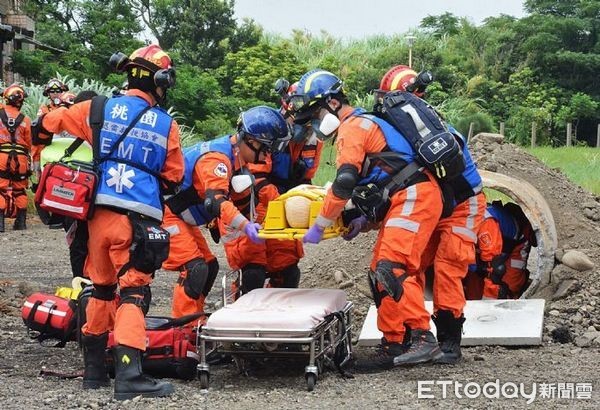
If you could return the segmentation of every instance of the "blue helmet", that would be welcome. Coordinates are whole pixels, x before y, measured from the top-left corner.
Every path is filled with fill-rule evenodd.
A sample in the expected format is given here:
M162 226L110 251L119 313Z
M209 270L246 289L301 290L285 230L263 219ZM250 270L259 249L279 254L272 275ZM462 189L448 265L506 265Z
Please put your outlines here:
M290 97L289 101L291 108L294 112L305 112L316 102L327 98L327 97L343 93L343 82L335 75L330 72L320 69L313 69L303 75L299 81L295 94Z
M242 139L246 137L256 140L268 147L272 147L276 140L284 140L288 138L288 125L280 112L272 108L265 106L258 106L249 109L241 113L238 122L238 133Z

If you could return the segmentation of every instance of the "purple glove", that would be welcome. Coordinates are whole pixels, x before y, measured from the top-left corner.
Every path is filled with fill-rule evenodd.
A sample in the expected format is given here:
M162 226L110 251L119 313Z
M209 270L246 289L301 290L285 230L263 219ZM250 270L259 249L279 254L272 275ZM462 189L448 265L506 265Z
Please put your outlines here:
M258 234L258 230L261 229L261 225L257 223L250 222L249 221L244 228L244 232L251 242L259 244L261 244L265 242L263 239L259 238Z
M344 240L349 241L355 238L362 231L367 227L368 223L367 219L364 215L360 215L362 216L353 219L348 226L348 232L342 236Z
M304 236L303 238L303 242L305 243L318 244L322 239L324 232L324 228L315 223L315 224L311 226Z

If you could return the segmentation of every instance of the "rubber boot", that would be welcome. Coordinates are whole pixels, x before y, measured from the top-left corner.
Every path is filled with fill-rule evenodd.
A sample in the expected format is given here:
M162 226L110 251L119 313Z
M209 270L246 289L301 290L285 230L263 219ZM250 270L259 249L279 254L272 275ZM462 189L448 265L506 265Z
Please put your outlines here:
M432 316L437 329L437 335L439 344L443 354L443 356L435 361L436 363L443 364L457 364L462 358L460 343L461 345L462 329L465 318L461 316L460 318L454 318L452 312L445 310L441 310L437 312L437 316Z
M27 230L26 221L27 210L25 209L18 209L15 221L14 220L13 230Z
M413 329L411 331L411 337L410 346L406 352L393 358L393 366L407 366L425 363L437 360L443 356L435 337L429 330Z
M0 233L6 232L5 231L5 221L4 210L0 210Z
M174 389L171 383L156 380L142 373L142 351L137 349L122 345L118 345L114 349L115 376L114 393L115 400L124 400L131 399L137 396L148 397L148 398L169 396L173 393Z
M81 335L81 341L83 349L84 364L83 389L96 389L110 386L110 379L109 379L105 363L105 352L108 339L108 333L105 333L99 336L91 335Z

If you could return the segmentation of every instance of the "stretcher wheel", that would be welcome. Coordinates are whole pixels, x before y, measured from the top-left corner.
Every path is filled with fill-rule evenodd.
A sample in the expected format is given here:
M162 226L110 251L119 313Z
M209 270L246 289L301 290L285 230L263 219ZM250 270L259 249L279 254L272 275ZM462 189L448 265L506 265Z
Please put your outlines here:
M199 371L199 372L198 376L200 381L200 385L202 389L208 389L209 385L209 379L210 381L209 372L207 371Z
M307 386L307 390L310 392L313 391L317 381L317 375L313 373L306 373L305 377L306 377Z

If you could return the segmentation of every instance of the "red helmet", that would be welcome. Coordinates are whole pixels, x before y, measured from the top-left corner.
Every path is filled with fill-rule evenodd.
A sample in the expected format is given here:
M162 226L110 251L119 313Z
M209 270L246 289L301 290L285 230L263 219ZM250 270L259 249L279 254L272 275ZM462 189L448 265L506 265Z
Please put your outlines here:
M126 70L134 77L143 78L148 76L148 72L152 75L156 86L166 89L175 86L175 71L173 67L171 58L162 49L159 45L152 44L135 50L129 57L120 52L114 53L110 58L109 63L116 71L121 72Z
M17 83L14 83L9 86L3 91L2 95L7 105L15 106L15 107L19 108L23 105L24 99L28 96L23 86Z
M389 70L383 77L380 83L380 91L386 92L398 90L402 91L406 91L410 88L409 86L415 83L417 77L417 73L409 67L404 65L397 65Z
M155 72L161 69L167 69L172 68L172 60L162 49L159 45L153 44L135 50L129 57L129 62L124 68L128 65L138 65L149 69ZM149 62L151 66L148 65Z

